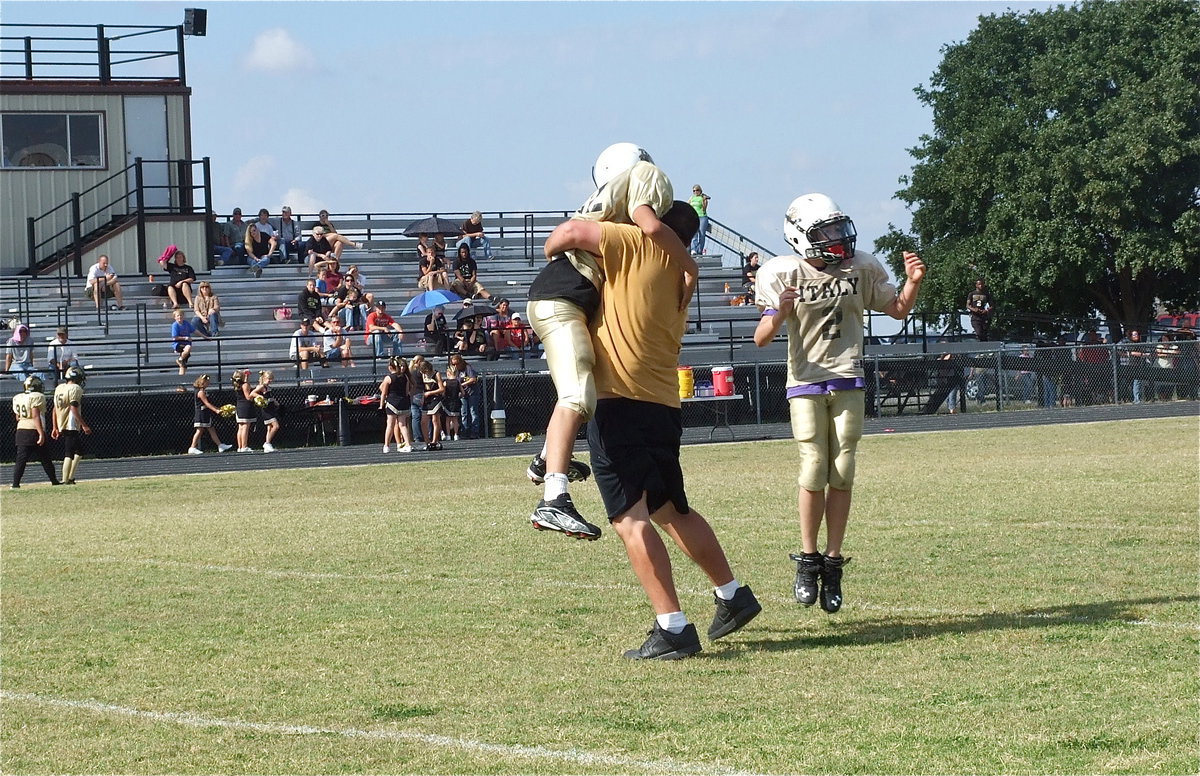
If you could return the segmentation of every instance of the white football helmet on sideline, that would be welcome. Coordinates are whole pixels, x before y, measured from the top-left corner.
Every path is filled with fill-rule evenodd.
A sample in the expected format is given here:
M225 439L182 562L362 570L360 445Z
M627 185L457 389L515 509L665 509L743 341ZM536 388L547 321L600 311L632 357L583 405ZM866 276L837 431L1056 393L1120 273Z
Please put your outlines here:
M609 146L601 152L592 168L592 176L595 184L599 189L619 174L628 170L641 161L646 161L653 164L653 160L647 151L633 143L621 142Z
M824 194L812 193L797 197L789 206L785 214L784 233L785 239L797 254L808 259L821 259L827 264L836 266L854 256L856 241L856 231L852 220L844 214L833 200Z

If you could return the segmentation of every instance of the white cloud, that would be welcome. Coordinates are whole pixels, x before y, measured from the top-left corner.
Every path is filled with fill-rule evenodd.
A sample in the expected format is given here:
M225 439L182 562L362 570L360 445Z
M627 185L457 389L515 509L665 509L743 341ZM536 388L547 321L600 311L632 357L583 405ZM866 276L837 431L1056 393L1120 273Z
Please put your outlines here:
M252 193L275 176L277 167L275 157L268 155L258 155L249 159L238 168L234 176L233 187L235 195L242 196Z
M272 212L276 212L284 205L291 207L293 212L298 215L303 214L317 214L324 206L320 199L315 195L305 189L293 187L289 189L283 194L279 205L271 206Z
M263 71L271 73L293 73L297 71L310 70L313 64L311 56L307 49L299 44L285 28L274 28L262 32L257 35L244 62L245 69L252 71Z

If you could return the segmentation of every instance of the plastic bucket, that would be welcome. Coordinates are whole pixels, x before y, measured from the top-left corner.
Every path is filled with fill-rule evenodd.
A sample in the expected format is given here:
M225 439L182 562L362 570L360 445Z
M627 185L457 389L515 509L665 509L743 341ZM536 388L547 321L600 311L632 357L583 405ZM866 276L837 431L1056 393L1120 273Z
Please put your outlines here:
M679 394L680 398L691 398L694 394L694 380L692 367L688 366L680 366L678 369L678 380Z
M502 438L506 436L506 412L502 409L498 409L491 412L492 438Z
M712 367L712 372L714 391L714 396L734 396L733 368L728 366Z

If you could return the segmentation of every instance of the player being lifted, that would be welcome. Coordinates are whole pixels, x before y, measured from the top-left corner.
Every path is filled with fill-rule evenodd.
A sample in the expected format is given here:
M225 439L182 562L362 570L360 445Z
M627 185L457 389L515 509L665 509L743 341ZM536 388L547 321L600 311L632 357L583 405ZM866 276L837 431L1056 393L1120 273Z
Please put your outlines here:
M568 490L568 482L586 479L591 474L587 465L570 457L580 424L590 418L595 408L596 392L592 371L595 361L588 324L598 309L603 278L595 257L583 251L572 251L552 256L530 286L527 310L531 325L542 342L548 366L558 397L548 426L545 445L528 467L529 479L544 485L544 496L529 519L536 529L559 531L573 537L594 540L600 537L601 529L585 520L576 510ZM632 143L617 143L603 150L592 169L596 190L572 217L578 219L636 225L685 271L686 285L680 308L685 309L697 281L697 265L677 235L659 219L673 205L673 189L668 178L653 162L648 152Z
M856 232L853 223L827 195L808 193L793 200L785 215L784 236L797 255L777 256L760 267L756 280L756 303L763 313L754 335L757 346L766 346L785 325L788 342L788 374L786 384L792 431L800 451L799 495L798 499L802 552L790 556L798 565L793 589L797 602L810 607L818 598L825 612L836 613L842 605L841 579L844 565L851 559L842 556L854 482L856 446L863 433L865 385L862 364L864 308L880 312L902 321L916 302L925 267L917 253L904 252L906 282L899 294L876 257L855 250ZM827 531L825 553L818 552L818 537L823 521Z

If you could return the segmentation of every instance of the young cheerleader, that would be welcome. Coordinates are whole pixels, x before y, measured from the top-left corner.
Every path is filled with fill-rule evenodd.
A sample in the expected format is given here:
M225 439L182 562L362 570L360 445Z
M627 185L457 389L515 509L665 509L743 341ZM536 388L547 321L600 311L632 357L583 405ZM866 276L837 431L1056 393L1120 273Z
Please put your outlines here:
M393 438L397 446L397 452L412 452L412 440L409 419L411 400L409 393L409 371L407 363L403 357L395 356L388 361L388 373L379 384L380 401L379 408L385 411L386 423L383 452L390 452L390 444Z
M450 357L448 366L444 378L444 391L443 406L446 416L446 438L454 441L458 440L461 426L462 404L462 382L466 364L461 355L455 354Z
M280 423L277 415L278 403L271 395L270 385L273 379L273 372L266 370L259 372L259 383L250 393L257 408L259 417L266 429L266 435L262 450L266 453L275 452L272 442L280 427Z
M428 360L422 360L419 373L417 377L422 386L422 431L427 442L425 450L430 451L441 450L443 404L441 400L445 392L444 384L440 374Z
M202 439L206 432L209 437L216 446L219 452L224 452L232 448L232 445L222 443L213 425L214 419L219 413L219 408L214 405L207 396L207 389L211 381L209 375L203 374L194 381L194 434L187 454L198 455L204 453L200 447Z
M237 425L237 453L252 452L250 445L250 435L257 415L249 381L250 370L235 370L231 378L236 395L235 414Z

